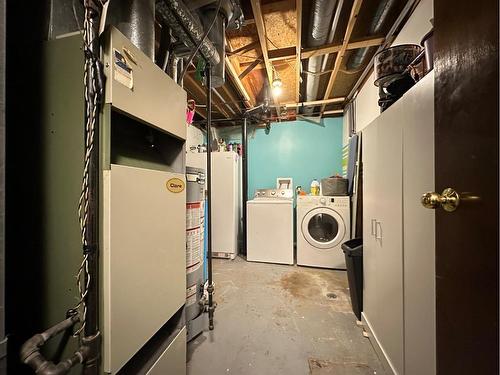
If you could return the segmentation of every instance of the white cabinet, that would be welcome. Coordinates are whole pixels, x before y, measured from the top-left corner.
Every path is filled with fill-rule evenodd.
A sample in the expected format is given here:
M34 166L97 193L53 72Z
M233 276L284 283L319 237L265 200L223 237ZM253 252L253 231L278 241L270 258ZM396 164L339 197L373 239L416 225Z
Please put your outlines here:
M214 257L234 259L238 253L238 239L240 223L240 175L239 170L240 158L236 152L211 152L212 162L212 185L211 189L212 207L212 253Z
M363 181L364 297L363 319L370 331L372 339L394 374L414 375L418 374L435 375L435 361L434 214L420 205L420 197L424 192L433 190L434 180L434 113L433 74L430 73L398 101L363 130L362 139Z
M393 371L398 374L402 374L403 362L403 281L402 228L402 140L401 111L395 108L391 111L387 111L365 129L363 135L363 171L364 227L368 233L365 233L365 254L369 257L364 260L365 270L365 294L368 305L364 305L364 317L371 330L374 337L379 343ZM374 281L374 286L369 284Z

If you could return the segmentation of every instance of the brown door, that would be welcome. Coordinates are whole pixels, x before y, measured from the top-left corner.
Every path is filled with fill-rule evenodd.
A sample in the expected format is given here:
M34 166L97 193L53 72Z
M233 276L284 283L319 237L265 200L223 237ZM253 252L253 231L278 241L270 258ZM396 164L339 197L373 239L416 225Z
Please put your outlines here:
M454 374L499 375L498 278L499 263L498 250L499 230L498 211L499 146L498 142L499 110L498 10L499 0L434 0L435 49L435 112L436 188L438 192L449 187L454 189L463 197L457 211L449 212L438 208L436 212L436 298L437 320L437 375Z

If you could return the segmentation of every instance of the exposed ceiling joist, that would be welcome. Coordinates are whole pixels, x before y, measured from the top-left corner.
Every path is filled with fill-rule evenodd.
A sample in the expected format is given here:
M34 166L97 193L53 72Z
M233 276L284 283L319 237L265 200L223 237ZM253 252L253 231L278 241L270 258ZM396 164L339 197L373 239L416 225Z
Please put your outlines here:
M346 98L344 97L339 97L335 98L332 98L320 100L310 101L306 102L286 103L282 104L282 106L288 109L289 108L307 107L314 106L325 105L337 103L342 103L344 102Z
M226 71L233 82L236 88L242 97L246 108L250 107L255 106L255 102L251 99L247 91L238 77L238 73L232 63L228 57L225 58L226 67Z
M243 112L242 111L240 104L240 100L234 96L233 92L229 89L227 84L222 85L222 89L225 94L231 101L234 107L237 111L239 113Z
M332 70L324 97L325 100L329 98L333 90L334 84L341 66L343 58L348 46L351 35L357 20L358 16L363 0L354 0L351 10L348 23L341 48L338 52L335 58L334 68ZM321 114L325 111L326 104L321 105Z
M193 88L194 91L196 91L197 96L201 97L206 98L206 91L191 75L187 74L186 74L184 78L185 83L189 85L189 87ZM228 113L217 101L213 100L213 104L218 111L224 116L228 119L230 117Z
M261 5L260 0L250 0L257 30L262 53L266 70L266 72L270 87L272 87L273 74L271 61L269 60L268 53L267 40L265 27Z
M302 53L302 59L306 59L315 56L320 56L333 53L336 53L340 51L343 45L326 45L318 48L305 49ZM384 41L386 39L382 37L378 37L349 43L348 42L346 50L350 50L381 45Z
M235 50L231 51L227 51L228 56L229 55L242 54L254 49L259 46L259 42L257 41L255 41L250 43Z
M255 60L249 65L246 68L238 77L240 80L242 79L252 71L262 60L262 55Z
M296 102L300 102L300 91L301 69L301 56L302 22L302 0L296 0L296 22L297 34L295 54L296 62L296 87L295 98Z
M301 53L301 59L307 59L316 56L322 56L327 54L336 53L340 51L342 47L342 44L332 44L319 47L304 49ZM272 61L278 61L297 58L297 51L296 47L285 47L287 48L271 49L268 52L269 59ZM381 45L385 42L385 37L377 37L375 38L370 38L354 42L348 43L347 50L350 50Z
M268 51L269 60L272 61L286 60L287 59L295 58L296 54L296 50L297 50L295 46L291 46L293 47L288 47L276 49L272 49ZM300 1L302 0L297 0Z

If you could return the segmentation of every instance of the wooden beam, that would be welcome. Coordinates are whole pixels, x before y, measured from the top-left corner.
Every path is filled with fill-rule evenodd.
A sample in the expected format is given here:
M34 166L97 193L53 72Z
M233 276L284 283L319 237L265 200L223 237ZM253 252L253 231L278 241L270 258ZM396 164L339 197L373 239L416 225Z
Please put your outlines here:
M293 46L292 47L288 47L276 49L273 49L268 51L269 60L272 61L286 60L287 59L295 58L296 54L296 48L297 47Z
M235 97L233 93L229 88L229 83L226 82L222 87L222 88L224 92L230 99L236 110L240 113L242 112L239 99Z
M259 57L250 64L238 77L241 80L247 75L258 65L259 65L260 61L262 61L262 55Z
M343 109L339 109L337 110L332 110L324 111L323 113L324 115L337 114L343 114L344 110Z
M255 41L250 43L235 50L231 51L227 51L228 56L229 55L232 55L241 54L249 51L258 47L259 43L258 41Z
M333 90L334 84L341 66L343 58L348 46L351 35L357 20L358 16L363 0L354 0L351 10L348 23L341 48L336 55L335 60L333 71L331 73L327 87L324 97L325 100L329 98ZM325 108L326 104L323 104L321 108L321 114L323 113Z
M245 69L249 66L254 64L257 63L257 65L255 65L255 69L265 69L266 67L264 63L263 64L263 59L262 54L261 56L256 59L257 60L241 62L239 65L240 69ZM281 66L290 65L294 63L284 60L280 60L273 63L273 67L277 67Z
M327 54L336 53L340 51L342 47L342 44L333 44L320 47L305 49L301 52L300 59L307 59L316 56L322 56ZM297 47L284 47L286 48L273 49L268 51L269 61L277 61L291 59L295 59L297 55ZM382 37L375 38L371 38L354 42L348 43L347 50L351 50L356 49L381 45L386 39ZM242 63L246 65L250 63Z
M196 94L205 99L205 104L206 102L206 89L197 81L190 75L186 74L184 78L185 82L186 83L196 91ZM228 119L230 117L227 111L225 111L222 107L217 101L213 100L213 104L216 109L224 116Z
M295 98L296 102L300 102L300 92L301 70L301 51L302 29L302 0L296 0L296 26L297 30L296 35L297 33L296 48L295 54L296 64L296 89Z
M272 65L271 61L269 60L268 53L266 32L263 17L260 0L250 0L257 30L262 53L266 70L267 76L269 83L270 87L272 87L273 76Z
M338 97L336 98L332 98L313 101L304 102L288 103L282 104L285 108L289 108L308 107L313 106L326 105L336 103L342 103L345 101L345 97Z
M303 60L315 56L321 56L326 54L337 53L342 49L342 45L335 45L327 45L317 48L304 49L301 56ZM350 50L380 45L384 42L385 38L381 37L376 38L372 38L355 42L349 43L348 42L346 50Z
M244 102L245 107L248 108L254 106L255 102L251 99L249 95L238 76L239 75L236 70L232 63L228 57L225 58L226 67L226 71L230 77L239 93L242 97Z
M279 0L281 1L276 1L264 4L261 5L262 13L263 14L275 13L276 12L283 13L288 11L293 10L293 2L289 0ZM243 26L245 26L249 24L253 24L255 23L255 19L245 19Z

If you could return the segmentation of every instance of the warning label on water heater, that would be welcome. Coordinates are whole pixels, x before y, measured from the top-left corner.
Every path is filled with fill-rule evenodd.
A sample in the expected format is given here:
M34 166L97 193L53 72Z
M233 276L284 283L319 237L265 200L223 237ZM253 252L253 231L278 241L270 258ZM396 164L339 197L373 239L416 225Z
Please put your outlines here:
M202 232L201 228L195 228L187 231L186 236L186 263L187 273L193 272L201 266L202 262Z

